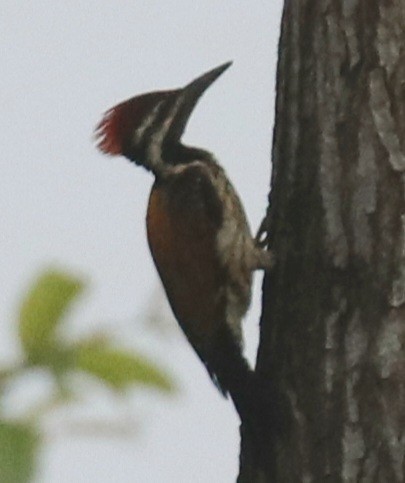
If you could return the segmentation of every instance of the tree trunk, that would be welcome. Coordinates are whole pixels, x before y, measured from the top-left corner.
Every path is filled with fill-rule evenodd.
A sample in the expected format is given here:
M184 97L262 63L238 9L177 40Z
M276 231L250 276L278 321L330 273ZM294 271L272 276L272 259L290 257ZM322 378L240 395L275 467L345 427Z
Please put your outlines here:
M273 393L273 424L258 448L242 428L242 438L240 482L405 482L405 424L405 50L405 0L285 0L278 63L276 122L274 133L272 186L269 213L270 244L277 261L275 269L265 277L257 372Z

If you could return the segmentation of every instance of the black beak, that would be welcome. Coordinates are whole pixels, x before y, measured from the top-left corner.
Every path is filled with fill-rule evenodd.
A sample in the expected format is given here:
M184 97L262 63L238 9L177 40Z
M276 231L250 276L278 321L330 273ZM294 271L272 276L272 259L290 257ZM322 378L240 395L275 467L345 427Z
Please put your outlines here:
M228 62L224 64L217 67L202 75L193 81L183 88L183 92L184 102L191 104L194 106L198 100L207 88L226 70L231 66L232 62Z
M180 139L185 129L186 125L193 110L201 96L214 81L226 70L231 66L232 62L228 62L213 69L194 80L183 88L176 91L175 100L169 101L174 103L169 116L171 119L170 126L167 137L172 142L178 142Z

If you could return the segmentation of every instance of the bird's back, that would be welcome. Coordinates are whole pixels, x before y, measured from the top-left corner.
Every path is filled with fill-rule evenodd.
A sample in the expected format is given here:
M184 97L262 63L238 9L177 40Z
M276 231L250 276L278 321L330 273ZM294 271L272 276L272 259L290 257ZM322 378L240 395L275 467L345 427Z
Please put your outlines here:
M150 249L173 312L182 329L199 356L205 364L211 376L221 390L225 393L232 382L228 373L231 369L237 378L243 378L249 369L241 351L241 319L248 307L250 299L251 271L247 269L241 285L238 284L239 280L232 280L232 269L219 251L218 237L227 216L223 201L218 199L218 188L211 178L216 175L217 165L195 162L178 166L171 176L163 180L156 180L150 195L147 216L147 232ZM240 298L242 292L243 303L240 312L230 313L230 297ZM235 260L239 265L244 260Z
M173 311L183 330L194 346L199 347L201 351L209 350L209 343L213 340L219 325L223 323L225 315L225 274L217 254L216 237L221 214L215 214L214 200L210 207L203 179L199 173L199 168L185 167L182 173L180 168L176 176L163 182L155 182L150 195L147 216L147 231L150 250Z

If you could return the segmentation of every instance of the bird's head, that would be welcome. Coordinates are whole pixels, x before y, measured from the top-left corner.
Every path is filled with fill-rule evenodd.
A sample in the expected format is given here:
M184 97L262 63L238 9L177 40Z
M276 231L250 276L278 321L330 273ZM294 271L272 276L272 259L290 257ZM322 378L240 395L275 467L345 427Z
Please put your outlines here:
M204 92L232 63L228 62L204 74L182 88L173 90L152 92L134 97L119 104L108 110L96 128L97 145L100 150L109 155L123 155L137 164L153 170L153 165L159 157L161 162L176 162L173 155L177 148L182 146L180 140L192 112L199 99Z

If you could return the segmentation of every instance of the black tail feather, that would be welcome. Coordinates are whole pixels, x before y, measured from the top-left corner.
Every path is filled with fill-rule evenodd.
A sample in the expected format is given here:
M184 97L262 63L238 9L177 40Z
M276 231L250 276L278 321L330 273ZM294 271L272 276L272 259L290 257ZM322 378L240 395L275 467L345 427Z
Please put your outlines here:
M210 356L203 359L211 378L218 389L225 397L229 394L241 418L245 417L251 412L253 400L255 396L256 377L247 360L243 355L241 347L234 334L225 326L217 336L215 345L210 352Z
M218 347L210 355L209 362L205 362L207 369L214 383L225 397L229 394L238 413L245 430L251 433L252 438L259 446L261 441L265 440L271 429L277 426L277 411L275 411L275 400L271 384L252 370L242 353L241 348L230 330L224 330L217 339Z

